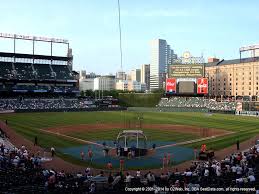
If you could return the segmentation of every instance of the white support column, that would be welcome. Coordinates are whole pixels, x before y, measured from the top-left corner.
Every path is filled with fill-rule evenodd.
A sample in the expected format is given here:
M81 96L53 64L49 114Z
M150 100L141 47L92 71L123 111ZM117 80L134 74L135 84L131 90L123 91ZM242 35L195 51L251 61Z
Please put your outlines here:
M125 134L125 138L124 143L125 149L127 146L127 139Z

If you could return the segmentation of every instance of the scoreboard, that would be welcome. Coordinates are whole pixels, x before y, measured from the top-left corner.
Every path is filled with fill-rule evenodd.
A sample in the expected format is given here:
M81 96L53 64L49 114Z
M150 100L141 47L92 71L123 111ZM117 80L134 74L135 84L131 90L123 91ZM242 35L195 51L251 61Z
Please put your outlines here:
M168 77L166 81L166 93L170 94L183 95L204 95L208 94L208 80L205 76L204 68L204 64L174 64L168 67Z
M169 78L177 78L182 77L186 78L191 77L191 78L204 77L204 65L202 64L177 64L169 66Z

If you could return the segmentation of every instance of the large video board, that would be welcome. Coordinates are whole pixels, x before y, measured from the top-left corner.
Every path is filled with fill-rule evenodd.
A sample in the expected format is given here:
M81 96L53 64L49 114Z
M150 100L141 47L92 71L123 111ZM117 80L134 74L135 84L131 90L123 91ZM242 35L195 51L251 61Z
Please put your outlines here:
M169 78L189 77L195 78L200 77L204 77L204 65L202 64L177 64L169 66Z

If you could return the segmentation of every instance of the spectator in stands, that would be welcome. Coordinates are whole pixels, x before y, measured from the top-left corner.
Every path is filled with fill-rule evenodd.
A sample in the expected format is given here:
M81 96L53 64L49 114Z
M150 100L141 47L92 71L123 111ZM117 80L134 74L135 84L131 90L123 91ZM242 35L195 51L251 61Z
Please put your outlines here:
M112 187L112 182L113 184L114 179L110 171L108 178L108 183L109 187Z
M96 186L94 182L91 182L89 190L89 193L95 193L96 189Z
M87 178L91 176L91 171L90 167L88 167L85 169L85 173Z
M125 178L126 186L130 187L129 186L131 185L131 179L135 177L131 176L127 171L126 176L126 180Z
M155 182L155 177L153 173L152 174L150 170L147 175L147 179L148 183L149 186L153 186Z
M141 173L139 168L136 173L136 177L139 178L141 177Z

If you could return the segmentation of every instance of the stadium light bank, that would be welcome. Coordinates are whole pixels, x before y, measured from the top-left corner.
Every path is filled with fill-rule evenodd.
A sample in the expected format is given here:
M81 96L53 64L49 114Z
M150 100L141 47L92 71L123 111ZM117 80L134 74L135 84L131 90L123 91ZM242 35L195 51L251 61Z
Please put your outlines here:
M30 40L38 41L49 42L58 43L69 44L68 40L59 38L52 38L37 36L22 35L7 33L0 33L0 37L5 38L17 39Z

